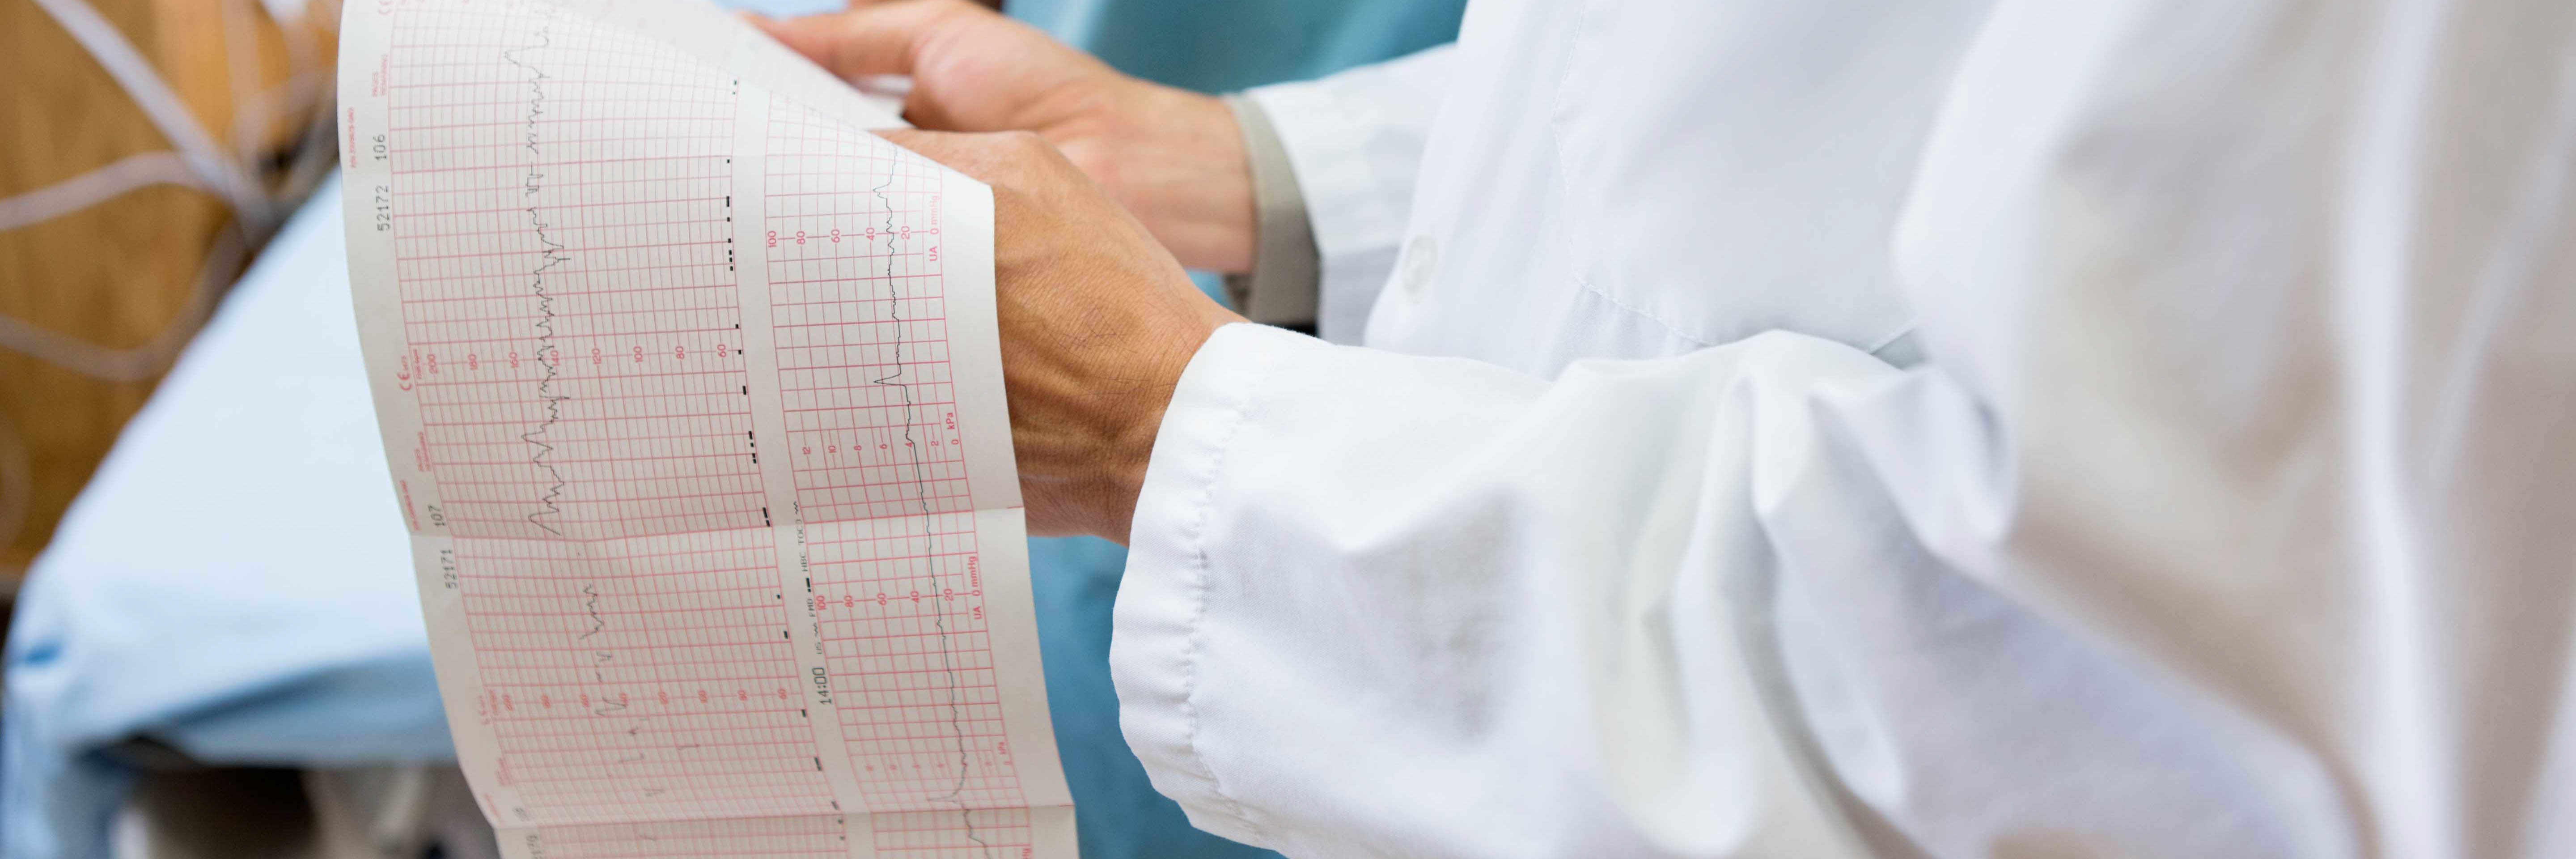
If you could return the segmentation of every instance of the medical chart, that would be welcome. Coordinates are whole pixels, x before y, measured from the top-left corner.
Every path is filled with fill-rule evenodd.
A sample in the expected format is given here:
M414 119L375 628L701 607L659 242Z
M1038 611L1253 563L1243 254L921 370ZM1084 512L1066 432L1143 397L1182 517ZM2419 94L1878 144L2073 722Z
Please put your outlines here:
M715 8L672 0L356 0L345 7L339 102L351 278L374 397L415 559L438 675L462 766L510 857L1071 857L1074 823L1046 712L995 331L988 189L864 131L901 124L890 111Z

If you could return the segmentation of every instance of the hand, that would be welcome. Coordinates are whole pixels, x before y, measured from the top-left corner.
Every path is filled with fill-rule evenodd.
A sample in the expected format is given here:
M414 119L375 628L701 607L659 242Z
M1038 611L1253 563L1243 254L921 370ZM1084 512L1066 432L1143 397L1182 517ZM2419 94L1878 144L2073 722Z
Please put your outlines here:
M994 263L1000 348L1016 456L1030 531L1042 535L1091 534L1125 543L1152 446L1180 375L1209 334L1226 323L1244 321L1200 293L1171 255L1055 148L1031 133L968 134L891 130L883 137L990 185L994 199Z
M749 18L771 36L844 78L903 73L913 77L904 116L924 129L973 132L1030 131L1052 144L1144 225L1183 265L1221 272L1248 272L1253 257L1255 216L1249 167L1231 112L1215 98L1130 78L1026 25L964 0L859 1L846 12L779 21Z

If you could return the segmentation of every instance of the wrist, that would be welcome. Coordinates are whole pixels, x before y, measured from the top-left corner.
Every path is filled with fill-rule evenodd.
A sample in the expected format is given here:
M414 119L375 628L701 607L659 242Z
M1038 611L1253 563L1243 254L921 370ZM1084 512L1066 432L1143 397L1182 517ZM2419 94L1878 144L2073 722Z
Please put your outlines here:
M1125 544L1156 442L1184 371L1217 329L1241 318L1208 302L1204 313L1160 314L1142 330L1111 336L1051 355L1029 355L1004 336L1005 383L1012 387L1014 436L1024 493L1032 511L1032 533L1044 535L1087 534Z
M1109 496L1100 509L1105 515L1093 533L1123 545L1128 542L1137 503L1144 486L1151 456L1184 372L1216 330L1229 322L1243 321L1229 312L1220 317L1211 316L1176 332L1158 352L1146 360L1156 381L1148 395L1136 398L1118 436L1110 444L1104 461L1114 464L1103 472L1102 488Z

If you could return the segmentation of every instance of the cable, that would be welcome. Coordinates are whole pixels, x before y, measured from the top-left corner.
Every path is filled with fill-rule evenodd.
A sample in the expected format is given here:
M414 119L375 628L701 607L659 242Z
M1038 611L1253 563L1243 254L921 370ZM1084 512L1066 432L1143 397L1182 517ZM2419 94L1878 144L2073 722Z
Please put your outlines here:
M247 257L252 241L236 228L219 232L202 266L191 299L177 318L144 344L130 348L104 347L35 326L15 317L0 315L0 346L88 376L109 381L139 381L151 379L169 366L212 312L223 281L229 279Z
M182 313L139 347L103 347L0 314L0 346L88 376L113 381L146 381L166 369L212 311L226 283L256 246L273 232L289 202L303 195L335 166L325 155L332 125L329 111L315 111L277 195L270 194L254 176L248 156L224 151L129 41L84 0L34 0L108 72L178 150L137 154L46 187L0 200L0 230L16 229L90 207L146 186L176 185L214 194L232 213L232 222L215 236ZM305 109L328 97L330 80L308 67L313 60L289 37L291 75L277 86L245 96L244 57L257 47L244 31L239 0L227 0L227 66L235 90L237 136L247 148L273 117Z
M224 198L255 233L263 233L276 220L273 204L240 162L229 157L130 42L84 0L33 0L91 54L173 144L180 154L217 195Z
M0 231L19 228L92 206L142 187L160 184L172 184L213 192L191 165L175 153L167 150L136 154L56 184L0 200Z

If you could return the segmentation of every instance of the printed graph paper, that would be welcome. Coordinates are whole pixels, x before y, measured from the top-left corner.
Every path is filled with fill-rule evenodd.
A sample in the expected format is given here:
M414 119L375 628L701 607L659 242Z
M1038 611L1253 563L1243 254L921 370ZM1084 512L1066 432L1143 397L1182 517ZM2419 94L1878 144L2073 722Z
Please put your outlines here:
M531 857L760 856L1069 857L1073 823L1045 714L992 316L989 195L981 186L859 130L894 123L879 109L719 12L665 0L396 0L345 7L342 97L353 288L404 517L412 529L436 661L463 764L509 855Z

